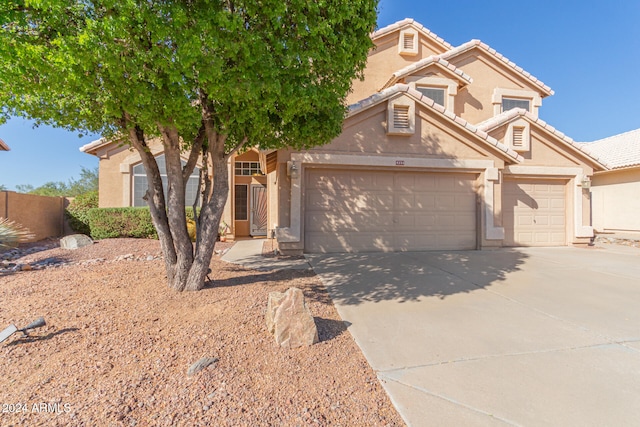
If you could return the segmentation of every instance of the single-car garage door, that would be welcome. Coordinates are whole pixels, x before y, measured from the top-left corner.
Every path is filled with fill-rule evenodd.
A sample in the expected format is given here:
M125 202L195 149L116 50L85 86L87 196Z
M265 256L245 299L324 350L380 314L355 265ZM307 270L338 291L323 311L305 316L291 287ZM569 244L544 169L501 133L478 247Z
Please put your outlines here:
M519 179L509 180L505 179L503 195L503 219L505 231L505 246L566 246L566 181L553 180Z
M434 173L352 170L309 169L306 176L304 237L306 252L361 252L427 250L460 250L476 248L476 193L473 189L477 174Z

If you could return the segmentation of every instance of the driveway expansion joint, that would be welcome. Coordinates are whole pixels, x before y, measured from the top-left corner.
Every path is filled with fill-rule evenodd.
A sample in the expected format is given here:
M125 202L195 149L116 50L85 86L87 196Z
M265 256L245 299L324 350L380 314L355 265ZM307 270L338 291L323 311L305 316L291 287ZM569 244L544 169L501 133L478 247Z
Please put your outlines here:
M518 423L495 415L478 408L466 404L454 399L411 384L387 376L378 372L378 377L385 381L394 382L417 391L448 402L457 406L462 407L468 410L504 423L513 426L521 426Z
M408 372L413 370L458 363L470 362L520 356L554 353L567 352L581 350L592 349L614 345L618 345L634 351L640 353L640 350L634 348L626 345L627 343L640 342L637 340L627 340L623 341L609 341L582 346L578 346L562 348L550 349L522 352L498 354L455 359L446 361L441 361L418 365L400 367L396 368L380 370L375 371L383 375L387 373Z

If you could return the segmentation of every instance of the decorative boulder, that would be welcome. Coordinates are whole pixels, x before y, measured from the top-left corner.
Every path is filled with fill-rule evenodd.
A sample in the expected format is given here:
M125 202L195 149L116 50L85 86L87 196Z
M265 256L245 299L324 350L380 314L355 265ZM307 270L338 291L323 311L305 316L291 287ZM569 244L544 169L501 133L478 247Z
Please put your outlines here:
M80 234L73 234L75 235L70 235L63 237L60 241L60 247L64 249L74 250L86 246L91 245L94 243L92 239L86 235Z
M282 347L293 348L304 346L308 346L318 342L318 334L314 319L305 303L303 292L297 288L290 288L285 293L275 292L271 292L269 296L266 317L267 328L270 333L274 335L277 344Z

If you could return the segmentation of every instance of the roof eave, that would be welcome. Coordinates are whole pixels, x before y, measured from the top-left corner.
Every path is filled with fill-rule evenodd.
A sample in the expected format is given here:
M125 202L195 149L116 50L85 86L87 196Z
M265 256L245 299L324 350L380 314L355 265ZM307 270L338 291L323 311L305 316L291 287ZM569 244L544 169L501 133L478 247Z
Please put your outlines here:
M428 29L418 22L411 18L407 18L396 22L371 33L370 38L374 41L384 36L404 28L408 26L412 26L424 35L428 37L441 46L445 50L451 49L454 47L442 38Z
M554 94L555 93L550 87L534 76L485 43L478 39L473 39L440 55L444 59L449 60L462 54L474 49L480 49L493 57L499 62L509 67L513 71L532 83L536 87L540 90L541 95L543 98Z
M386 101L396 94L407 94L423 105L435 111L453 123L478 139L510 161L517 163L521 163L524 159L521 155L512 149L501 143L489 135L484 130L480 129L436 103L432 100L421 93L405 84L397 84L393 86L375 94L350 106L350 110L347 115L348 119Z
M603 170L607 170L611 168L609 164L584 148L584 144L578 143L543 120L535 116L524 109L516 108L503 113L478 125L478 127L486 132L490 132L507 124L516 118L520 117L525 119L531 123L536 125L541 129L564 143L568 147L575 152L591 161L594 165Z

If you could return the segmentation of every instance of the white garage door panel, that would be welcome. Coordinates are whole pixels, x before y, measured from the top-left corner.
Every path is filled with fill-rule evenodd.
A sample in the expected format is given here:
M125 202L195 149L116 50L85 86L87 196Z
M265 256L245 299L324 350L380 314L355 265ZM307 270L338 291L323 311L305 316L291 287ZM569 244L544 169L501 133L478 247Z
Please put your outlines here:
M477 175L465 174L371 171L350 171L317 169L308 171L305 193L305 252L359 252L452 249L476 249L476 194L473 186Z
M550 180L505 180L504 185L503 216L505 232L505 246L561 246L566 245L566 181Z

